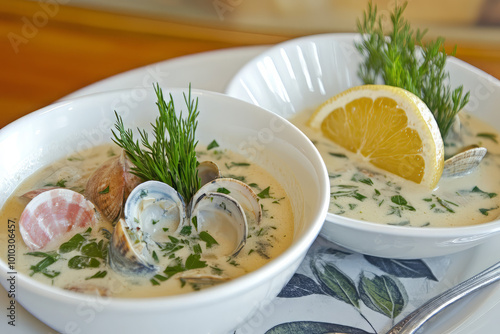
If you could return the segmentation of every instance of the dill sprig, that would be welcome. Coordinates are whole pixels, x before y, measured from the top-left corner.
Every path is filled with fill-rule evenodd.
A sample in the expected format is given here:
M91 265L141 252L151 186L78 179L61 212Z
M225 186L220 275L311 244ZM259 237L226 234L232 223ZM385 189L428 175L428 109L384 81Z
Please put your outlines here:
M177 118L173 99L171 95L169 101L165 101L161 87L157 83L154 87L157 98L156 104L160 113L154 124L152 124L154 141L150 143L148 134L146 130L137 129L141 139L141 144L134 137L131 129L125 129L122 117L115 112L116 118L115 127L118 133L112 130L114 137L113 141L125 151L133 165L131 172L144 180L157 180L168 184L178 191L187 202L200 187L200 182L197 169L198 163L195 150L198 142L194 139L197 126L198 106L198 99L191 100L191 86L187 96L184 93L184 99L189 113L186 118L182 118L182 111Z
M470 93L463 94L463 87L461 86L452 91L448 83L449 73L444 69L447 57L444 47L444 38L439 38L426 44L422 43L422 39L427 31L413 30L408 22L403 17L403 13L407 6L407 2L400 6L396 5L390 16L393 30L386 37L382 24L382 16L377 14L377 6L370 1L368 5L368 10L364 13L362 22L358 20L358 30L362 35L362 43L356 43L357 48L364 57L357 74L365 84L373 84L380 77L386 85L396 86L407 90L420 97L433 113L440 130L443 141L457 114L468 102ZM451 54L455 55L456 47Z

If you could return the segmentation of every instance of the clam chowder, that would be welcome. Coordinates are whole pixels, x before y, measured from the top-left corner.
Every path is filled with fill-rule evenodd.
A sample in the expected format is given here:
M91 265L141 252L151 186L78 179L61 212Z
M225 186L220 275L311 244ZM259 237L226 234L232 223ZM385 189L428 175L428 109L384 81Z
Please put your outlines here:
M330 213L351 218L391 225L421 227L449 227L479 224L497 219L500 214L500 199L498 195L500 188L500 146L497 142L500 138L494 129L471 115L463 112L460 113L460 125L456 124L455 130L460 133L446 142L445 149L446 157L456 154L461 148L476 145L487 148L488 152L478 167L470 174L460 177L442 177L435 189L431 190L381 170L368 163L364 163L360 157L336 144L311 128L306 124L312 113L308 110L298 114L290 120L313 141L323 158L329 172L331 187Z
M193 204L164 183L142 183L127 171L127 163L116 145L104 145L64 158L36 173L22 183L0 211L0 221L16 223L17 267L19 271L47 284L78 292L120 297L148 297L179 294L218 284L256 270L283 252L291 243L293 236L293 210L284 190L268 172L237 154L213 145L197 148L197 161L213 161L219 169L193 197ZM107 204L116 188L113 184L99 179L94 190L88 190L91 178L100 178L116 166L120 172L118 178L125 183L119 209ZM6 243L8 235L0 233L0 242ZM57 206L64 206L64 214L57 211ZM73 226L67 227L67 221L74 222ZM24 210L33 201L33 208ZM60 224L57 216L64 215ZM49 218L51 223L39 218ZM68 216L74 210L74 216Z

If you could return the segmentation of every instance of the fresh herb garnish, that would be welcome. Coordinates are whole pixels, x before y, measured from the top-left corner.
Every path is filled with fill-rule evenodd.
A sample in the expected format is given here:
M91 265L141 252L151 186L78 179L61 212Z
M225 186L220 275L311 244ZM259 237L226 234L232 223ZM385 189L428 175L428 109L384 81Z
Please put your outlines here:
M60 272L47 269L47 268L59 259L59 255L55 252L42 252L36 251L38 252L29 252L25 254L37 257L43 257L43 259L34 265L30 266L31 271L30 276L32 276L37 273L40 273L50 278L54 278L60 274Z
M423 198L423 200L430 203L430 205L429 209L433 211L435 213L445 213L443 212L455 213L451 206L459 207L457 206L459 205L455 203L448 200L443 199L432 194L430 198Z
M472 193L476 193L480 194L484 197L488 198L492 198L497 196L497 193L492 193L494 192L489 193L482 190L476 186L471 190Z
M329 152L329 155L339 158L348 158L347 155L340 153Z
M152 255L153 260L157 263L159 263L159 259L157 255L156 251L153 250Z
M182 118L182 111L177 118L172 95L168 103L164 99L162 91L158 84L154 87L157 97L157 103L159 114L153 127L154 142L150 143L147 131L138 129L143 149L138 141L134 140L132 129L126 130L122 118L115 111L116 119L115 127L118 133L113 132L113 141L124 150L134 166L130 171L144 180L157 180L168 184L178 191L187 202L200 187L200 182L197 169L198 163L195 150L198 143L195 138L195 132L198 124L196 119L199 113L198 108L198 100L191 100L191 86L187 96L183 95L188 111L187 118Z
M72 269L73 269L96 268L100 266L100 262L96 258L85 256L75 256L68 261L68 267Z
M356 43L357 50L365 57L358 71L358 75L365 84L374 84L379 77L387 85L396 86L408 90L422 99L433 113L438 125L443 139L445 138L455 116L468 102L470 93L463 94L463 87L461 86L452 91L448 83L449 73L444 70L447 56L444 50L444 38L439 38L424 45L421 41L427 31L413 30L408 22L402 16L408 2L400 6L396 5L390 17L392 24L392 31L386 37L382 23L382 17L377 14L377 6L370 1L362 21L358 20L358 30L362 35L362 43ZM422 47L421 57L417 44Z
M497 139L497 135L493 133L480 133L476 134L477 137L481 137L486 138L491 140L495 143L498 143Z
M409 205L406 199L400 195L395 195L391 197L391 202L396 205L390 205L391 210L389 211L388 215L396 215L401 218L401 212L405 210L412 211L416 211L416 210L413 206Z
M102 247L102 242L100 246L95 242L91 242L81 247L81 254L90 257L94 257L104 259L104 255Z
M489 211L493 210L498 209L498 205L497 207L489 208L490 209L480 208L479 210L481 213L482 214L486 216L488 216L489 212Z
M263 199L266 198L271 198L270 191L270 186L269 186L263 190L258 194L257 195L258 197Z
M220 193L226 194L230 194L230 192L227 188L223 187L221 187L217 189L217 192Z
M100 191L99 190L99 194L105 194L109 193L109 189L110 191L109 186L109 184L104 190Z
M103 278L107 275L107 271L99 271L92 276L85 278L85 280L101 278Z
M219 147L219 145L216 140L214 140L207 146L207 150L210 150L214 148Z
M47 187L56 187L65 188L66 186L67 180L63 179L59 179L55 184L53 183L48 183L43 186Z
M199 235L200 239L206 243L206 248L210 248L214 245L218 245L218 243L208 232L204 231L201 231Z
M365 176L364 175L359 173L355 173L351 178L351 181L364 183L365 184L371 186L373 185L373 181L369 178Z
M230 175L226 175L228 176L226 177L233 178L240 181L245 183L246 181L244 180L246 180L245 176L236 175L232 174L228 174Z
M195 254L200 254L202 253L202 249L200 244L196 244L192 246L192 249Z
M199 254L190 254L186 260L183 266L181 258L175 258L174 263L166 267L163 273L165 274L165 280L166 280L178 273L189 270L193 269L197 269L207 267L206 261L200 261L201 255Z
M330 194L333 199L337 199L339 197L351 197L356 199L360 201L362 201L368 197L364 195L363 195L358 192L358 187L353 185L336 185L335 187L342 189L343 190L334 191L330 193Z
M192 230L192 226L183 226L180 232L180 235L185 236L187 236L191 235Z
M62 253L67 253L75 250L79 250L81 246L86 240L81 234L75 234L70 240L62 244L59 248L59 252Z
M246 167L250 166L250 163L242 162L231 162L228 164L229 163L225 163L225 165L227 169L231 169L233 167Z

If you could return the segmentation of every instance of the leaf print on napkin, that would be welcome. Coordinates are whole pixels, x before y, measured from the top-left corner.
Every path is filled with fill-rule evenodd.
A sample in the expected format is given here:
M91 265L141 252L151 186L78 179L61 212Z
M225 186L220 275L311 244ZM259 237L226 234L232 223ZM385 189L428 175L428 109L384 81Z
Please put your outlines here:
M394 320L402 311L406 306L408 302L408 296L405 288L398 280L386 275L373 275L373 278L368 278L362 273L361 273L358 287L361 299L369 308Z
M424 277L435 281L439 281L434 275L431 270L423 260L402 260L382 258L375 257L367 255L364 255L365 259L370 263L386 273L393 275L397 277L412 278L420 278Z
M370 334L370 333L358 328L329 323L308 321L298 321L296 322L292 322L279 324L268 330L265 334L320 334L335 333L358 334Z
M335 265L326 263L319 259L311 260L311 268L314 275L320 284L323 291L327 294L341 301L354 306L359 309L359 296L354 281L335 266Z
M278 297L285 298L294 298L306 296L314 294L319 294L323 295L325 294L321 288L314 280L307 276L299 273L295 273L285 287L281 291L278 295Z

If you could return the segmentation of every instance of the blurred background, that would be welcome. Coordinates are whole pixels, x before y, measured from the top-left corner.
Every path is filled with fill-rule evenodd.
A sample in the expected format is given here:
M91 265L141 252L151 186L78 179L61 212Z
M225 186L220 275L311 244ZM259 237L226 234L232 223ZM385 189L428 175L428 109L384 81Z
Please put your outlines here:
M367 7L368 0L109 0L0 0L0 54L2 67L0 81L0 127L27 113L44 106L78 89L109 76L144 65L189 54L225 48L278 43L298 36L329 32L356 32L356 21ZM405 15L414 28L428 28L427 39L433 39L440 35L446 39L446 50L450 53L457 44L456 56L500 79L500 0L409 0ZM373 0L380 12L388 16L397 1Z

